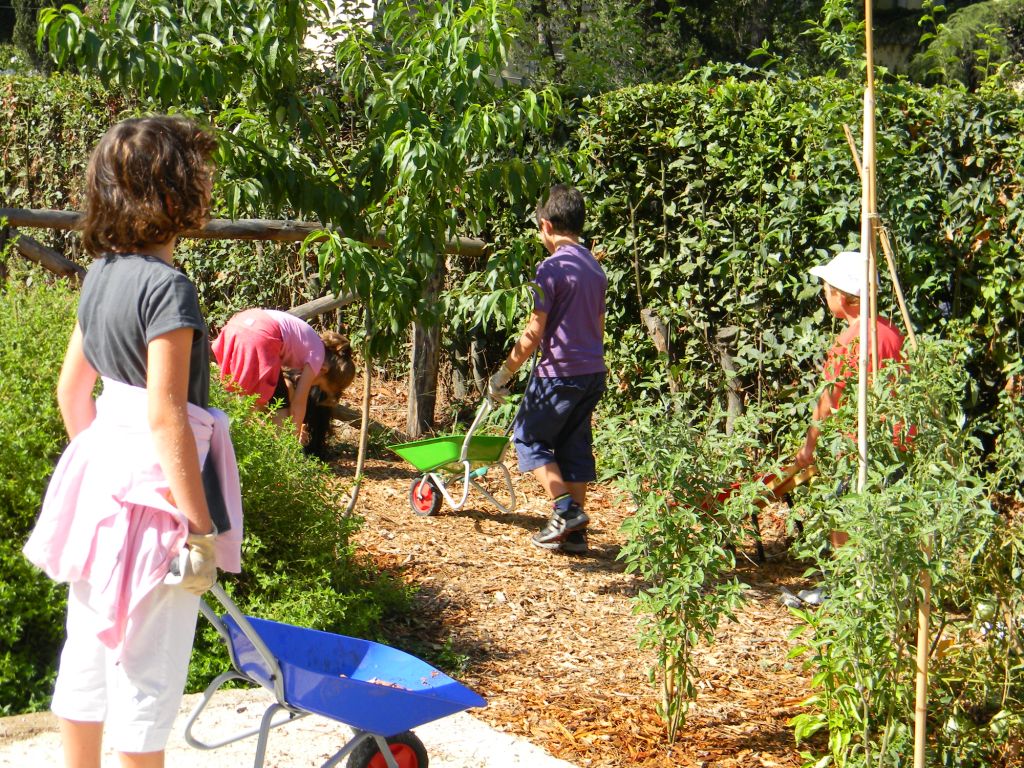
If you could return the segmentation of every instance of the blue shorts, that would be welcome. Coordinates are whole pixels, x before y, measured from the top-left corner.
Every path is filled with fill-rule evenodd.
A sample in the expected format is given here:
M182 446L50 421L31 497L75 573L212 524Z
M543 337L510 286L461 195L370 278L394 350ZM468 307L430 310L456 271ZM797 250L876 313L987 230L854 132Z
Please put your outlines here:
M602 372L570 377L532 377L527 386L514 426L514 443L521 472L527 472L550 463L557 463L565 482L591 482L596 480L596 467L592 447L591 416L605 389L606 374Z

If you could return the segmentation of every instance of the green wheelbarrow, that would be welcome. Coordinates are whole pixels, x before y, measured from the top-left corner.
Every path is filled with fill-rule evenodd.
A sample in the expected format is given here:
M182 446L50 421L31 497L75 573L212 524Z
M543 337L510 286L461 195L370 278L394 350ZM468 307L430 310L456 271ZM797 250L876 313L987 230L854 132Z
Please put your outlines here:
M455 510L463 509L471 487L479 491L504 514L515 509L516 498L509 469L504 462L504 456L509 444L509 436L477 435L473 434L492 410L490 402L484 399L466 435L453 435L387 446L394 452L423 474L411 481L409 492L410 507L415 514L422 516L437 515L444 500ZM500 500L481 482L492 469L497 469L509 498ZM461 482L461 492L452 493L452 486L457 487Z

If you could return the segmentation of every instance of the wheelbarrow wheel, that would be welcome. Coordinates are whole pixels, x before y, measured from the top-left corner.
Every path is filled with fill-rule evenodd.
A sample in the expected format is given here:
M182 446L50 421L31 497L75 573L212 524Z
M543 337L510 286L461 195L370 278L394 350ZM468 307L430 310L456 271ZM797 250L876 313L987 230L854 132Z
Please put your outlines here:
M411 481L409 495L410 506L415 514L422 516L432 516L437 514L443 501L443 497L434 481L428 475L420 478L415 478Z
M406 731L386 739L392 755L400 768L427 768L429 761L426 750L421 740L411 731ZM388 763L379 748L375 739L370 738L365 740L352 752L347 764L347 768L388 768Z

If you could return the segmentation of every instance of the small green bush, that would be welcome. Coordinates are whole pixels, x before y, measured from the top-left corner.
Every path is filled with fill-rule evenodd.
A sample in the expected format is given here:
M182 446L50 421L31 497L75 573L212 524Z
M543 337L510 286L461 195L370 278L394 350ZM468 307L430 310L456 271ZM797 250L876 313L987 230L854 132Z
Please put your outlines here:
M62 283L48 284L35 275L34 285L27 288L12 281L0 287L0 412L0 529L5 533L0 540L0 626L0 715L42 708L47 703L54 674L53 666L62 640L65 589L47 578L26 561L20 550L31 530L48 480L65 438L54 394L60 363L74 319L77 296Z
M26 562L20 550L36 518L48 478L66 439L54 394L60 363L74 322L77 293L63 281L52 282L33 270L25 280L10 279L0 287L0 427L0 520L5 536L0 542L0 615L6 617L0 629L0 713L15 713L43 708L48 702L63 632L65 587L53 583ZM384 610L404 608L407 596L405 589L381 577L358 559L350 540L360 521L340 518L341 500L332 490L333 476L326 466L305 457L296 441L282 437L265 414L253 413L245 401L225 394L215 383L215 402L229 413L242 482L245 522L242 575L225 575L222 580L244 612L262 617L362 637L377 637L377 622ZM227 655L212 629L204 627L197 636L190 679L191 687L203 686L227 664Z

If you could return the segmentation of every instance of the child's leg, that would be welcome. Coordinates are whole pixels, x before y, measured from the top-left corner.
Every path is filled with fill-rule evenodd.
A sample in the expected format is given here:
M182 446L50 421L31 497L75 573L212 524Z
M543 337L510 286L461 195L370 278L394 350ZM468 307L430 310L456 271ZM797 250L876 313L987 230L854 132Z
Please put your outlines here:
M121 768L164 768L165 762L165 751L158 752L136 753L119 753Z
M557 462L550 462L532 470L532 474L545 491L549 498L553 500L567 493L571 493L570 489L564 481L559 467Z
M70 768L100 768L103 724L106 713L105 649L96 637L97 626L95 614L88 604L90 589L85 583L75 582L69 586L66 628L67 638L61 653L58 673L51 708L60 721L65 767Z
M67 768L100 768L103 722L91 722L77 721L60 718L60 725L64 756L64 763Z
M163 765L163 752L177 714L186 681L200 598L177 586L159 585L143 599L134 611L120 658L109 657L107 672L109 689L108 740L111 746L121 754L122 765L151 767Z
M588 482L565 482L565 486L575 502L581 507L585 507L588 484Z

